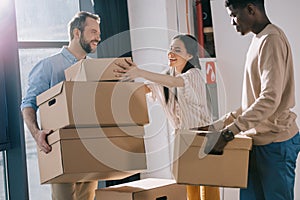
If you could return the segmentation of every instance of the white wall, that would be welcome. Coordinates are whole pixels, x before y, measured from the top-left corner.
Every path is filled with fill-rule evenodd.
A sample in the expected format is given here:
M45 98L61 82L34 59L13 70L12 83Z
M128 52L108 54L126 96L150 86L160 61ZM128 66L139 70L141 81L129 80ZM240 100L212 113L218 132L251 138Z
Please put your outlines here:
M166 0L154 0L150 2L147 0L128 0L128 9L131 34L131 42L133 54L133 59L140 67L151 71L160 72L166 69L167 65L167 56L166 52L168 48L169 39L169 35L167 21L168 18ZM145 143L147 155L147 159L148 171L142 174L142 178L152 177L163 178L172 178L170 164L170 151L167 145L169 142L168 125L163 110L159 104L148 101L148 106L150 117L150 124L145 127ZM170 10L173 12L169 12L169 16L175 14L174 10Z
M161 72L167 69L167 52L172 37L180 32L187 32L185 5L185 1L179 0L128 0L128 6L131 38L131 42L133 53L133 59L141 68L157 72ZM171 154L170 147L165 145L171 144L169 134L170 130L163 111L159 104L148 101L148 107L150 115L150 124L145 127L146 134L145 139L145 146L146 144L148 171L142 174L142 178L150 177L167 178L172 178L170 163L171 161ZM192 13L190 12L189 20L192 24ZM190 30L193 31L193 27L190 26Z
M242 86L243 70L243 66L247 49L252 35L244 36L240 36L230 24L230 19L224 7L224 0L211 0L212 11L216 52L219 71L219 81L223 79L225 90L219 91L221 96L220 103L224 109L224 113L230 111L238 107L240 103ZM273 23L283 28L289 39L292 49L294 57L295 76L296 82L296 96L299 97L300 79L296 76L300 74L300 56L300 39L298 31L299 27L300 12L298 10L300 5L300 1L296 0L283 1L281 0L266 0L266 6L268 15ZM297 175L296 178L295 193L295 199L300 200L300 160L298 157L298 166L296 170ZM238 189L226 189L225 192L224 199L233 200L238 199ZM296 98L296 105L297 104L294 110L299 116L297 120L299 126L300 124L300 103L299 98ZM218 84L221 86L222 82Z

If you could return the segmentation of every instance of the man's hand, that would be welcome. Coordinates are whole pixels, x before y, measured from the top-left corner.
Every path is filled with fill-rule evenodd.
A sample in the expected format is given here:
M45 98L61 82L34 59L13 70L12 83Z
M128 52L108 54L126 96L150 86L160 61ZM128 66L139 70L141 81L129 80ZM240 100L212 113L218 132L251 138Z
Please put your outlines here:
M51 151L51 147L48 143L47 139L47 135L48 135L53 132L52 131L44 130L39 130L39 131L35 133L34 138L38 146L43 152L48 153Z
M40 130L38 126L36 114L36 111L31 107L26 107L22 110L22 114L25 122L29 130L36 142L38 146L43 152L48 153L51 151L51 147L49 145L47 141L47 135L51 133L52 133L52 131L46 130Z
M221 134L221 132L217 132L211 133L206 134L207 142L204 151L204 153L209 154L213 154L220 155L222 154L224 149L228 142L227 142Z
M234 134L230 131L226 129L224 129L220 131L216 130L214 126L213 125L209 125L207 126L191 128L190 130L200 132L197 134L202 135L204 134L206 138L206 142L204 150L205 155L206 154L215 154L219 155L222 154L224 149L228 142L234 139Z

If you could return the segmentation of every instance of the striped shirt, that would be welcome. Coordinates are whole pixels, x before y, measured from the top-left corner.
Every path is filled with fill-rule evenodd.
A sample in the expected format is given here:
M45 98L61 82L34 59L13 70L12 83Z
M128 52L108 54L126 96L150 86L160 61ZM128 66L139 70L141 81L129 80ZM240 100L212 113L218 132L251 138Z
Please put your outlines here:
M212 120L211 116L208 111L207 105L205 83L203 76L200 69L196 68L193 68L182 74L175 75L178 77L182 77L184 81L184 86L175 88L169 88L169 102L166 104L165 98L162 85L154 83L148 85L152 92L152 97L160 102L163 108L170 123L175 129L182 128L184 129L211 124ZM176 93L177 99L174 98Z

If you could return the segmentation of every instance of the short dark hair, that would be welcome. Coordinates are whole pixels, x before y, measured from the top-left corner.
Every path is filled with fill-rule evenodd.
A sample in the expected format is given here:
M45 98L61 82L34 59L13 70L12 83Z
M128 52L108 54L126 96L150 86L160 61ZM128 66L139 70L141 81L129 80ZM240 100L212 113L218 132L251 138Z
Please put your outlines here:
M225 7L233 6L231 7L236 8L242 8L246 7L249 3L253 4L259 7L264 9L264 0L225 0Z
M73 30L76 28L78 28L81 32L84 31L85 26L86 18L89 17L96 20L99 24L100 22L100 18L97 14L93 14L89 12L84 11L80 11L72 18L68 25L70 41L71 40L74 38Z

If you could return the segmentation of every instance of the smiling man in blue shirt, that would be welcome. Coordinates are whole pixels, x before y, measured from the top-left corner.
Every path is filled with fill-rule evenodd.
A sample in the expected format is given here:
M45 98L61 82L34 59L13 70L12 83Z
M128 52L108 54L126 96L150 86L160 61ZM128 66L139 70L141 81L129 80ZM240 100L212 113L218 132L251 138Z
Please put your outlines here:
M46 153L50 152L51 148L47 142L46 137L52 130L41 130L38 125L36 114L38 107L36 103L36 97L43 92L60 82L65 80L64 70L82 59L86 58L87 54L96 51L97 46L100 41L100 20L99 16L91 13L82 11L82 12L77 13L69 23L69 36L70 40L68 46L64 47L56 54L46 58L37 63L29 74L29 82L28 89L25 96L22 100L21 108L23 117L26 124L37 144L40 149ZM97 181L92 182L61 184L52 184L52 199L55 200L93 200L97 186Z

